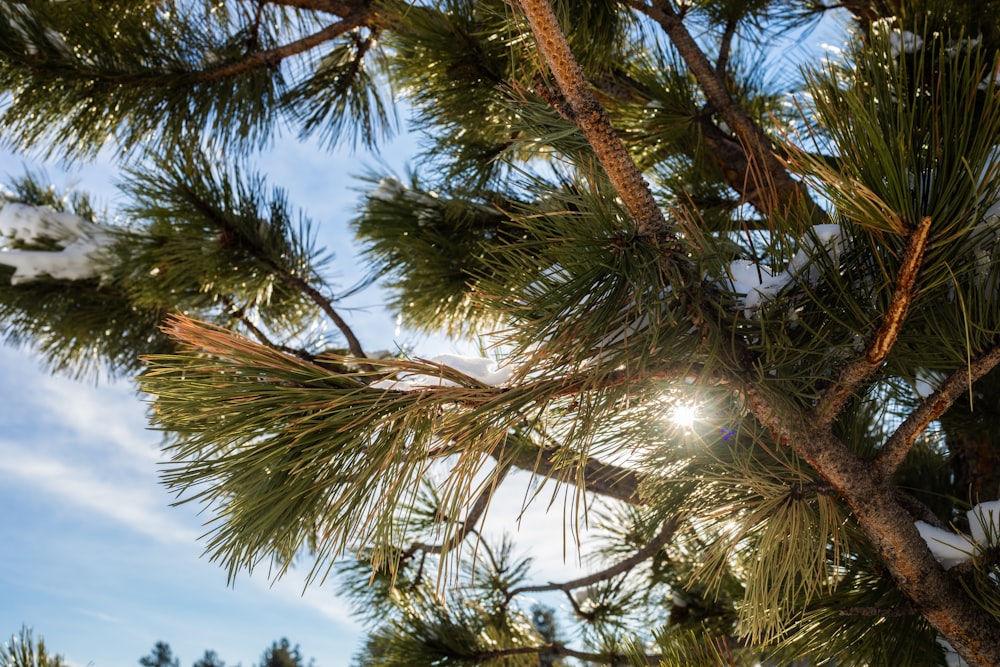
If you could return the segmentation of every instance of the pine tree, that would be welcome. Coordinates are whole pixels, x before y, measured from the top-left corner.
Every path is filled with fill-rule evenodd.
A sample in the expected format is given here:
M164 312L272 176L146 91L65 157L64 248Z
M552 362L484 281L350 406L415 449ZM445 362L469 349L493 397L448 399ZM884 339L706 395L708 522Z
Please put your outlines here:
M153 424L167 435L165 485L215 514L206 548L229 572L306 567L314 581L333 575L370 629L357 665L728 664L941 665L1000 665L1000 438L992 429L1000 404L1000 91L1000 2L976 0L595 0L313 0L106 2L0 2L0 127L12 146L74 162L113 153L126 168L124 226L80 195L63 196L28 176L15 183L0 214L0 330L7 342L32 346L56 371L139 373ZM285 123L325 144L376 150L397 123L397 105L426 142L408 179L373 173L354 222L370 275L392 289L391 307L410 328L484 341L492 358L369 355L342 315L305 217L249 165ZM591 575L539 584L513 544L482 533L493 496L512 487L534 502L563 498L571 527L589 520L606 533ZM848 47L776 72L774 43L792 34L805 41L815 28L840 29ZM571 613L551 618L533 607L538 595L558 596Z
M139 659L138 663L144 667L179 667L180 663L179 659L173 656L172 650L167 642L157 641L150 654Z
M301 655L298 645L292 646L287 638L282 638L280 641L276 641L263 653L259 667L305 667L305 663Z
M193 663L193 667L226 667L224 662L218 655L216 651L212 650L206 650L203 657Z

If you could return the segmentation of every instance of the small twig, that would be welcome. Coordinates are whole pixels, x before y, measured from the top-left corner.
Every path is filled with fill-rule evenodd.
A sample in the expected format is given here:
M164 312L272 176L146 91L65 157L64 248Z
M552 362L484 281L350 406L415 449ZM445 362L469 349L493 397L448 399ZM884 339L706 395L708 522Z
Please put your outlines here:
M265 0L269 4L328 13L343 17L355 15L366 10L371 3L367 0Z
M344 336L351 354L359 361L368 358L359 341L348 324L334 309L330 300L300 276L291 272L286 268L264 257L260 257L275 273L280 274L283 280L292 285L302 294L311 300L325 313ZM224 217L219 215L217 210L203 199L199 194L189 187L182 187L182 193L190 205L224 231L231 230L230 224ZM373 372L376 367L365 363L359 363L360 367L367 372Z
M899 618L919 615L919 612L910 605L905 605L899 607L891 608L869 607L849 607L838 610L839 615L844 616L879 617L880 618Z
M258 48L260 44L260 30L262 22L265 3L264 0L257 0L257 4L249 36L247 42L247 48L248 52L252 52Z
M534 92L543 100L563 119L571 123L575 123L576 121L573 111L567 107L565 102L548 86L540 74L534 83Z
M949 529L949 526L939 518L922 502L913 496L897 488L895 491L895 498L900 505L914 520L919 520L941 529Z
M371 372L375 370L374 366L362 362L367 356L352 329L333 307L331 302L318 290L299 276L284 273L285 279L311 300L325 313L344 336L351 353L360 361L359 365L366 371Z
M650 189L613 127L607 114L592 92L579 64L572 53L565 35L560 27L548 0L518 0L530 24L539 49L572 111L576 123L590 144L637 227L640 234L646 236L674 236Z
M240 321L247 330L263 344L273 349L286 353L294 355L306 361L311 362L315 361L315 356L304 350L278 344L274 342L258 327L249 318L246 313L246 307L237 307L231 296L225 295L220 298L229 310L229 314Z
M671 518L665 522L661 530L652 540L631 556L605 569L580 578L564 582L552 582L545 584L525 586L513 589L508 594L509 598L523 593L551 591L570 591L592 585L626 573L630 571L639 564L649 559L674 537L678 524L677 518Z
M966 392L971 385L1000 364L1000 344L973 361L967 366L952 373L931 396L927 397L897 428L890 438L886 441L874 460L874 464L884 477L888 477L898 468L917 439L930 423L939 418L961 396Z
M511 465L506 465L498 469L493 480L477 497L469 509L465 519L461 521L461 528L441 543L433 544L416 541L411 544L404 553L404 558L408 558L418 551L428 554L441 554L449 551L460 545L471 534L475 534L475 528L488 508L496 488L503 480L509 472ZM487 554L492 558L492 553Z
M859 384L883 363L897 339L910 305L916 280L925 252L932 218L924 217L910 235L903 256L890 302L879 329L863 355L850 363L843 369L838 378L826 391L812 413L815 425L820 428L828 427L839 414Z
M595 653L576 650L559 643L551 643L537 646L516 647L483 651L469 657L471 661L478 663L496 660L501 658L522 655L547 654L555 657L565 656L598 664L617 664L616 660L626 661L630 659L624 655ZM644 658L648 665L659 665L663 656L655 655L649 655Z

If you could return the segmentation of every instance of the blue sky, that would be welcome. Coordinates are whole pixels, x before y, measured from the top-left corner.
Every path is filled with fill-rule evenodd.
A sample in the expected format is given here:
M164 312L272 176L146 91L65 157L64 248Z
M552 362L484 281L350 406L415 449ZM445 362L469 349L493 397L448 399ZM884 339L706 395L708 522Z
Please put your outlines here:
M198 541L203 520L192 507L170 508L171 498L157 482L160 434L147 430L143 404L128 381L84 383L49 375L29 352L0 346L0 531L0 636L15 634L24 623L45 637L47 644L77 665L115 666L134 665L159 640L168 641L186 666L212 648L228 663L250 667L273 640L286 636L322 666L345 664L356 648L360 631L329 586L302 594L302 579L294 573L274 585L263 576L242 577L228 587L226 572L202 557ZM256 162L274 185L281 185L316 224L322 245L337 252L332 272L336 282L347 285L361 276L350 252L349 220L356 197L350 175L360 171L361 160L349 154L325 155L290 140ZM50 165L45 169L59 187L70 183L95 194L100 203L113 209L118 201L115 170L99 164L78 166L65 175ZM377 292L358 296L349 315L368 345L391 346L384 333L393 331L391 316L379 310ZM3 179L39 164L4 154L0 162Z
M224 570L204 558L198 540L204 519L192 506L170 507L172 499L157 482L160 434L147 430L143 404L129 381L87 383L49 374L29 351L0 346L0 603L0 637L7 638L26 624L73 664L112 667L135 665L160 640L167 641L186 667L210 648L229 664L251 667L271 642L286 636L322 667L347 666L363 635L330 583L303 592L303 577L295 572L274 583L263 573L239 577L230 587ZM347 153L325 154L293 141L284 141L254 164L316 223L320 244L337 256L329 269L336 286L349 286L362 276L347 225L358 197L352 175L364 172L366 157ZM517 534L519 543L529 545L544 578L571 578L578 570L563 560L561 507L546 520L530 519L519 530L514 520L525 486L515 485L516 493L491 510L491 526ZM383 299L377 289L353 297L345 314L368 350L415 342L423 356L457 349L452 341L394 337L395 319L379 307ZM113 209L120 200L114 185L117 172L103 164L78 166L65 175L49 164L45 169L57 187L72 184L96 195L99 204ZM412 137L402 137L381 158L400 172L406 156L416 152ZM0 154L0 178L23 173L23 167L37 168L40 163Z

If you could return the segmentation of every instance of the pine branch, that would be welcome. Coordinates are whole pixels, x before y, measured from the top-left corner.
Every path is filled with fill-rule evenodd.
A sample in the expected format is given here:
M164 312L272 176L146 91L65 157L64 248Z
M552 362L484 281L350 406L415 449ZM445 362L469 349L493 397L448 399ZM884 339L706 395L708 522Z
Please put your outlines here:
M368 14L358 12L317 32L290 43L266 50L250 54L238 60L230 61L194 74L192 78L194 83L212 82L240 75L250 70L262 67L273 68L286 58L303 53L343 35L350 31L363 25L370 18Z
M371 2L367 0L264 0L269 4L305 10L325 12L344 18L365 13L371 11Z
M311 362L315 361L315 356L304 350L277 344L247 316L246 307L240 307L236 306L234 301L230 296L225 296L221 299L229 310L229 314L236 319L260 342L266 346L278 351L294 355L306 361Z
M837 611L842 616L857 616L877 618L890 618L907 617L919 614L915 609L908 607L880 608L879 607L846 607Z
M672 540L678 526L677 518L671 518L665 522L659 533L643 547L632 555L603 570L569 581L519 587L511 590L507 594L508 599L520 594L550 591L563 591L568 593L576 589L587 587L629 572L641 563L651 558L662 548Z
M916 440L929 424L943 415L959 397L965 393L971 385L1000 364L1000 344L971 362L968 366L952 373L931 396L927 397L897 428L883 446L873 461L875 467L883 477L890 477L903 461Z
M574 119L593 149L641 234L645 236L664 236L672 240L674 236L648 185L614 129L606 112L593 94L558 22L548 0L520 0L519 3L528 18L540 52L549 66L566 100L573 112Z
M839 377L826 391L812 412L817 428L825 428L832 424L852 395L857 386L881 366L897 339L910 305L917 276L924 257L932 218L924 217L910 235L904 252L891 299L881 324L873 339L868 345L863 356L848 364L841 372Z
M419 551L430 555L441 554L448 552L460 545L471 534L475 534L477 526L487 510L497 487L501 484L509 472L511 465L502 465L493 475L493 479L480 493L470 507L458 530L441 543L433 544L417 541L413 542L401 555L404 560L409 558Z
M623 501L633 505L643 505L647 501L639 495L644 476L637 471L602 462L592 457L587 457L567 467L559 462L562 457L560 448L529 445L525 443L503 453L502 460L520 469L548 478L555 477L562 483L578 484L578 480L583 480L583 490Z
M862 529L903 594L907 596L928 622L947 638L956 651L973 667L988 667L1000 664L1000 623L974 603L959 583L948 574L935 559L914 525L913 520L897 501L888 480L867 462L860 459L827 429L812 428L807 417L773 397L765 396L755 387L750 386L743 391L749 411L770 431L777 442L789 447L832 485L849 506Z
M826 222L826 215L812 199L805 185L792 177L776 155L772 143L759 126L729 92L724 73L714 66L683 23L683 18L672 8L670 0L653 0L648 4L641 0L627 0L628 6L649 17L661 26L701 87L710 106L734 131L747 155L746 160L750 168L739 181L731 181L730 185L742 193L747 190L747 184L752 183L760 195L750 202L764 214L778 213L787 216L799 207L805 207L815 224Z
M283 281L308 298L324 312L341 332L345 339L352 354L359 360L368 358L352 329L333 307L332 302L315 287L299 275L288 270L288 268L263 256L262 261L273 271L282 277ZM210 220L222 230L230 230L229 221L223 216L193 188L185 184L179 184L178 188L192 208ZM374 368L364 364L364 370L370 371Z
M591 662L595 664L619 664L617 660L629 660L633 657L622 654L595 653L576 650L557 642L538 646L531 646L515 647L482 651L468 657L475 664L479 664L508 657L528 655L548 655L554 657L564 656ZM645 661L651 665L660 665L662 656L657 655L644 656Z
M328 316L344 337L352 354L359 360L367 359L367 355L364 351L359 340L354 333L352 329L333 307L332 302L317 289L299 276L283 272L286 281L311 300ZM367 364L361 364L362 368L369 372L375 368Z
M717 74L724 77L727 76L727 71L728 63L732 48L732 41L736 31L737 23L733 18L727 20L721 40L719 52L716 62L715 67Z

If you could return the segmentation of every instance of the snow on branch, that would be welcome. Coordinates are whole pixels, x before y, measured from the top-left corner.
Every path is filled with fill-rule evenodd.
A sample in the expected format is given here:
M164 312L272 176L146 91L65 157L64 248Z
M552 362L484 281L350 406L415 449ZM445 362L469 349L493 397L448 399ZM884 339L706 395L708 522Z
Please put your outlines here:
M731 291L745 295L741 303L748 318L764 303L772 300L791 283L798 279L818 252L829 252L835 259L843 249L842 232L838 224L822 224L813 226L811 232L804 237L802 246L789 263L785 270L772 274L770 270L756 263L744 260L737 260L730 263L728 271ZM818 270L814 267L808 272L808 280L813 283L818 277Z
M427 360L432 364L442 367L443 374L439 376L415 373L401 373L395 380L387 379L371 384L371 388L399 391L416 391L436 387L453 387L462 386L457 383L442 376L446 370L453 374L458 373L487 386L498 386L508 381L513 373L514 365L498 365L493 359L479 357L472 357L453 354L441 354Z
M111 227L98 224L71 213L61 212L46 206L36 207L9 201L0 210L0 264L13 267L15 271L11 279L12 284L28 282L45 276L65 280L79 280L96 277L101 273L99 258L104 255L115 240ZM16 248L44 243L55 243L59 250L24 250Z
M916 528L936 559L947 569L971 560L977 549L997 544L1000 539L1000 501L991 501L978 504L967 512L971 532L970 536L935 527L922 521L915 522Z

